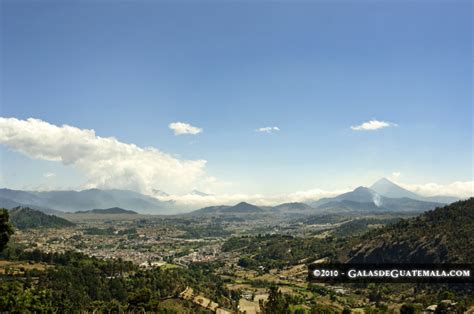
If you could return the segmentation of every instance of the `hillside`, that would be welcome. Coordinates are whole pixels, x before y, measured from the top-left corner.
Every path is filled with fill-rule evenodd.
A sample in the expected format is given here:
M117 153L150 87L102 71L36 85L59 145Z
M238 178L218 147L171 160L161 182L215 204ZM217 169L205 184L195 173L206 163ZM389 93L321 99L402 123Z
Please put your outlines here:
M219 206L212 206L199 209L188 214L193 216L206 215L226 215L247 214L251 214L262 213L265 211L262 208L245 202L241 202L233 206L227 206L223 205Z
M444 207L429 211L414 218L402 220L398 223L368 233L353 243L348 244L340 257L341 261L356 263L421 263L454 262L474 262L474 256L474 208L474 197L468 200L456 202Z
M241 202L233 206L222 209L221 211L225 213L258 213L263 212L263 209L259 207L245 202Z
M341 200L339 201L333 201L317 206L318 212L331 213L344 213L344 212L348 213L356 211L357 212L379 212L386 211L386 209L382 207L377 206L374 202L357 202L349 200Z
M65 219L52 215L48 215L42 212L26 207L18 207L10 210L10 219L14 227L19 229L38 228L51 228L70 227L75 225L75 224Z
M271 209L276 212L284 213L305 212L310 212L315 210L310 206L304 203L298 202L293 202L291 203L285 203L272 207Z

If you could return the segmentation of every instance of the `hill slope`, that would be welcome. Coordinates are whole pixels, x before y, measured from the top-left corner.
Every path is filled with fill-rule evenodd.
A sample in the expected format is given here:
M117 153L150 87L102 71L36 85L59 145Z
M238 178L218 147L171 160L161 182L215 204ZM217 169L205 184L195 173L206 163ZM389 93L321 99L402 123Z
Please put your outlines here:
M70 227L75 225L75 224L65 219L52 215L48 215L36 210L26 207L18 207L10 210L10 219L15 228L21 229L36 228L51 228Z
M285 203L275 206L272 207L272 210L278 212L284 213L303 212L307 212L314 211L314 209L310 206L304 203L298 202L294 202L290 203Z
M449 262L474 262L474 211L474 197L468 200L457 202L422 214L415 218L400 221L399 223L370 232L353 243L349 243L339 260L355 263L426 263Z
M263 209L259 207L245 202L241 202L233 206L222 209L221 211L225 213L258 213L263 212Z
M219 206L212 206L199 209L188 214L196 216L203 215L225 215L248 214L254 214L266 212L262 208L245 202L241 202L233 206L227 206L223 205Z

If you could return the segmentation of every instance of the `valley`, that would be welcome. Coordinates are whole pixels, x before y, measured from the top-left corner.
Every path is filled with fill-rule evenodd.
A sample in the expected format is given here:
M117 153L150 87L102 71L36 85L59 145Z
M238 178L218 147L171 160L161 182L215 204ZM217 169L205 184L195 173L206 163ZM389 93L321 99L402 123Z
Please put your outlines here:
M439 302L449 300L451 310L467 309L473 304L472 285L429 284L309 283L307 279L307 265L316 262L372 263L389 262L401 263L420 262L426 263L473 262L472 237L474 216L474 199L458 202L446 207L439 203L400 196L400 188L385 187L384 193L390 194L395 191L399 197L386 197L371 189L362 187L330 199L322 199L314 203L286 203L274 206L259 206L244 202L233 205L211 206L182 214L166 215L146 214L116 206L111 208L80 210L74 212L60 211L56 208L53 213L21 207L10 210L11 221L15 231L2 255L4 261L0 265L0 274L19 279L34 276L40 283L59 269L58 262L73 270L83 263L97 265L94 272L103 273L103 285L113 278L119 279L127 296L109 298L101 297L97 300L104 307L117 306L125 310L176 310L180 312L263 313L273 306L282 306L289 313L369 313L402 312L406 306L416 313L424 311L429 307L448 306ZM133 302L135 276L161 276L165 274L184 278L161 292L151 290L146 300L140 303ZM192 281L193 276L211 276L216 284L203 279ZM388 184L386 180L378 181L377 189ZM107 267L126 269L117 273ZM49 289L54 293L54 279ZM114 299L121 303L112 305ZM89 286L84 282L76 285ZM85 299L92 297L86 293Z

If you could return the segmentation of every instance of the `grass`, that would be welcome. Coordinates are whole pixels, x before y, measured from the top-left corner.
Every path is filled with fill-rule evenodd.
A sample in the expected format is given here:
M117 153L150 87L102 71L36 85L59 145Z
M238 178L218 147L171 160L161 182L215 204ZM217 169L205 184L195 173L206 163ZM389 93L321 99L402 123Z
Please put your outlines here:
M4 274L5 273L5 269L8 268L12 271L16 273L22 272L25 270L30 270L34 269L42 271L46 269L49 266L43 263L30 263L23 261L14 261L0 260L0 274Z

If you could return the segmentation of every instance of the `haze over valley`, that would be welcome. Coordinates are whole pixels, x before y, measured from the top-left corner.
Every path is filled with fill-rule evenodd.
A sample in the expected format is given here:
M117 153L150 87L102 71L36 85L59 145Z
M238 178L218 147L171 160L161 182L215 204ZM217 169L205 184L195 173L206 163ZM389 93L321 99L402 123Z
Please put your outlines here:
M128 190L110 190L92 189L80 191L24 191L5 189L0 189L0 206L4 208L29 207L48 213L88 211L95 209L103 209L115 207L132 210L144 214L152 214L156 215L181 213L185 211L191 211L188 203L186 207L178 202L170 199L169 195L163 192L158 196L153 197ZM352 191L335 196L316 199L309 199L302 202L293 202L271 205L256 205L254 210L246 210L254 212L260 211L270 213L269 208L275 209L280 213L291 213L295 211L308 214L315 213L352 211L411 211L415 212L428 210L440 205L450 203L460 199L452 196L436 196L424 197L401 187L383 177L370 187L358 187ZM211 213L215 214L220 213L233 212L230 206L223 204L202 209L195 212ZM197 191L192 192L205 200L211 195ZM198 209L199 203L194 206L194 210ZM243 198L242 202L248 201Z

